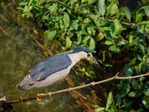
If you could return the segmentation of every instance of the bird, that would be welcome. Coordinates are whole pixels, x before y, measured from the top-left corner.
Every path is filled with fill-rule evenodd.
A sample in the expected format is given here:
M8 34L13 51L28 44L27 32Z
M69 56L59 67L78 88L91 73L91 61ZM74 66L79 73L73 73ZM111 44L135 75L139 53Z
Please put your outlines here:
M98 65L98 63L94 57L91 51L86 47L78 46L80 47L77 47L72 50L49 57L43 61L37 64L30 69L28 74L17 86L19 90L28 90L34 88L39 88L48 86L53 84L59 81L64 79L69 73L74 65L80 61L81 60L86 59L91 61L96 65Z

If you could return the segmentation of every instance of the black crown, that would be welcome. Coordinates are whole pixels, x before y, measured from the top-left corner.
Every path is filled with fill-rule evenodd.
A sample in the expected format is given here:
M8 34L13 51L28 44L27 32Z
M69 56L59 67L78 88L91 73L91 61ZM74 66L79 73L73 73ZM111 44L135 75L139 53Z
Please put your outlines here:
M84 47L80 47L82 46L76 48L73 50L73 54L74 53L78 52L83 51L87 53L91 53L91 52L88 48Z

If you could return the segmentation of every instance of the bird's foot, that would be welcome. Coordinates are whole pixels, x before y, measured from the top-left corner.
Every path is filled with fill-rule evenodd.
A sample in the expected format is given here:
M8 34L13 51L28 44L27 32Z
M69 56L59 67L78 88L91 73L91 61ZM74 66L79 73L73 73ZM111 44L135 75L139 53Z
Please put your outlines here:
M37 93L36 99L37 101L41 101L41 98L47 95L43 93Z

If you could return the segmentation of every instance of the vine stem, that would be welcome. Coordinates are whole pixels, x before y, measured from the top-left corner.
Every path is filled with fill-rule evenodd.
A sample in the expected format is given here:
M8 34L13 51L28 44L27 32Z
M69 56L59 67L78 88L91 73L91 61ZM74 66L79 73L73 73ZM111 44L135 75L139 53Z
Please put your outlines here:
M21 96L20 99L9 101L5 101L5 103L10 104L23 103L23 102L35 100L40 101L41 98L48 96L50 96L62 93L69 92L75 90L81 89L86 87L98 85L104 83L109 82L113 80L126 80L135 79L137 78L149 76L149 73L147 73L139 75L125 77L121 77L117 75L120 73L118 73L112 77L110 77L110 78L95 82L90 82L90 83L78 86L64 89L56 91L45 93L41 93L37 94L37 96L26 98L23 99Z

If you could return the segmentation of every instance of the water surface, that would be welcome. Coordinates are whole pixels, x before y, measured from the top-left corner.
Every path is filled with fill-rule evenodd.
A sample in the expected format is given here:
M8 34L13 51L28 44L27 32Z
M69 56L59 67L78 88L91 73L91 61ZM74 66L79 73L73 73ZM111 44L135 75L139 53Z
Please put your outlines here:
M26 32L23 28L19 26L14 22L12 21L8 23L4 23L6 22L0 20L0 25L7 31L8 35L8 36L4 35L0 30L0 93L2 93L8 97L8 99L12 99L11 100L20 98L19 97L19 96L26 97L33 96L40 92L56 91L57 90L62 89L67 87L66 81L62 81L56 84L49 87L39 89L35 89L26 91L19 91L16 87L16 86L25 76L28 72L31 67L37 63L45 59L45 57L41 50L33 41L30 37L31 34ZM70 111L71 103L73 100L71 96L67 93L63 93L65 94L61 94L44 99L39 102L37 101L32 101L22 104L14 104L12 109L16 112L62 112L60 111L66 112Z

